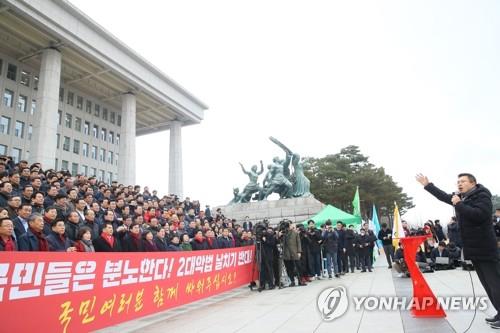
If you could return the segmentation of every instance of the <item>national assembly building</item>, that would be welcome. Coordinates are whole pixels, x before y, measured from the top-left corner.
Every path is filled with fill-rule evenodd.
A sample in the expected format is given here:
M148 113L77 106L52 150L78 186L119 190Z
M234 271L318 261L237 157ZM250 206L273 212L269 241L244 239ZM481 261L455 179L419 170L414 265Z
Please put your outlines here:
M0 0L0 90L2 94L2 102L0 108L0 155L11 155L15 162L26 159L29 163L40 162L44 169L69 170L73 175L80 174L92 176L109 183L115 179L124 184L135 184L136 136L168 130L170 135L169 160L169 192L182 196L182 154L181 131L183 126L200 123L207 108L202 102L104 29L66 0Z

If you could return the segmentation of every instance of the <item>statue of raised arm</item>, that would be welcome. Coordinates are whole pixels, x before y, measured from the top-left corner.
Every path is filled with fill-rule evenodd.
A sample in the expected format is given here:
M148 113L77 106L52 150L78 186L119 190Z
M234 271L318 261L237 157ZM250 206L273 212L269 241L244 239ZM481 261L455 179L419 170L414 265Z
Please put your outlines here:
M259 173L257 165L252 166L250 171L246 171L242 163L239 163L242 169L243 173L249 176L249 183L245 187L240 195L240 202L249 202L252 198L252 194L259 192L259 194L262 190L258 183L258 176L264 172L263 163L264 162L260 161L261 169Z
M245 169L242 163L240 161L239 164L240 165L243 172L244 173L248 175L248 173Z
M291 181L290 178L291 174L290 169L290 163L292 158L293 152L286 146L274 137L270 136L269 139L279 147L284 150L285 154L285 160L280 160L281 163L283 167L283 174L287 179Z

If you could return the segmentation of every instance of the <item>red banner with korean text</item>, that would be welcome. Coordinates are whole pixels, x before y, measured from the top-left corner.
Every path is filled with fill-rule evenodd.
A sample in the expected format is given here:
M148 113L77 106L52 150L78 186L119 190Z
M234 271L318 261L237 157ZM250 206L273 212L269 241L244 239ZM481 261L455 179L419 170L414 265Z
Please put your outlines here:
M87 332L137 318L211 296L241 286L250 282L254 273L254 246L228 249L188 252L97 253L13 252L0 252L0 295L1 331L6 332Z

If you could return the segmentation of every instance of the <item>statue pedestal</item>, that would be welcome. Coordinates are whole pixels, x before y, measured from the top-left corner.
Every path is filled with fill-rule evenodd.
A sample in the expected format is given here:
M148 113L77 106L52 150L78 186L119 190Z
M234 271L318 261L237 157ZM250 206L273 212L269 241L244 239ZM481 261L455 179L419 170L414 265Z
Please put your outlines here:
M269 220L270 224L275 225L284 219L288 219L294 222L302 222L315 215L324 208L324 204L312 197L307 198L296 198L277 200L267 200L256 202L242 203L224 206L219 206L222 210L224 216L231 219L235 219L239 222L243 221L247 215L252 223L261 221L265 219Z

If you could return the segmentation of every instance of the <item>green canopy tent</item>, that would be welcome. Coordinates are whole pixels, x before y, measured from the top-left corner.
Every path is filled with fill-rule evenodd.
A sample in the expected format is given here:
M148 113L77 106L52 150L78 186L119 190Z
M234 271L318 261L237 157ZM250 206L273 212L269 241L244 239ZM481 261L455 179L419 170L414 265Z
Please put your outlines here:
M341 221L347 225L352 224L356 226L356 227L361 224L361 218L350 214L343 211L331 205L326 205L321 211L314 216L303 222L303 224L307 224L307 221L311 219L315 221L315 225L319 228L321 224L324 224L329 218L334 226L338 222L336 221Z

